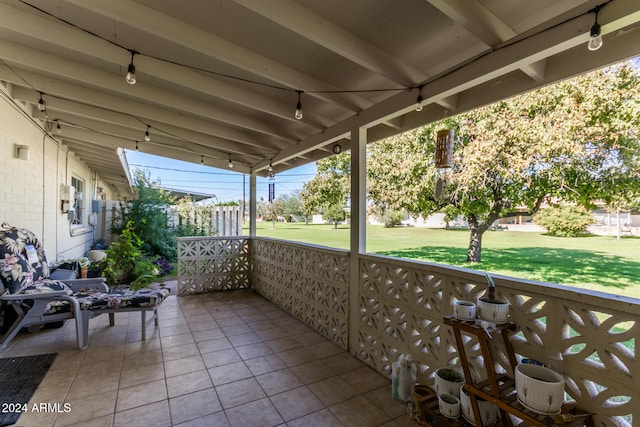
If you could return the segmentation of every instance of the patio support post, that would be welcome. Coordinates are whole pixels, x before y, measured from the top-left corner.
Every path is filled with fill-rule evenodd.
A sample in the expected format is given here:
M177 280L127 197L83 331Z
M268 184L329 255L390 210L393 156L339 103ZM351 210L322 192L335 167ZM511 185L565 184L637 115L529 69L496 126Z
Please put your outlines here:
M366 154L367 132L366 128L359 127L351 130L351 211L350 242L349 313L348 317L349 327L349 350L351 354L356 355L358 350L359 310L359 264L360 254L366 252Z
M249 235L254 238L256 235L257 208L256 207L256 172L252 170L250 173L250 184L249 211Z

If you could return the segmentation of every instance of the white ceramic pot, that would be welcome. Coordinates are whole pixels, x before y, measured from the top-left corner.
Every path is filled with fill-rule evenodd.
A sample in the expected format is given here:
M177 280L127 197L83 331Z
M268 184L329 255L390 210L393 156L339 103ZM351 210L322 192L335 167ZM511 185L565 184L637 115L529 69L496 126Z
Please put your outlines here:
M495 323L505 323L507 320L509 312L509 303L504 301L488 301L478 298L477 303L477 313L480 319L483 320Z
M560 374L546 367L532 364L518 364L515 370L515 383L518 400L527 408L539 413L548 414L559 413L563 404L565 387L564 379Z
M458 397L451 394L445 393L438 396L439 409L441 414L446 417L450 419L459 419L461 411L460 401Z
M498 407L484 400L477 398L478 408L483 426L489 426L494 424L499 415L499 411ZM466 421L475 426L476 424L470 397L464 388L463 385L460 390L460 396L461 412Z
M101 260L106 257L106 252L103 250L91 250L89 255L92 262L97 262Z
M454 314L457 319L468 321L476 319L476 305L472 302L468 301L456 300L454 303Z
M441 368L436 371L435 380L435 389L437 394L450 394L459 397L460 390L460 386L464 384L465 380L463 375L457 371L449 368Z

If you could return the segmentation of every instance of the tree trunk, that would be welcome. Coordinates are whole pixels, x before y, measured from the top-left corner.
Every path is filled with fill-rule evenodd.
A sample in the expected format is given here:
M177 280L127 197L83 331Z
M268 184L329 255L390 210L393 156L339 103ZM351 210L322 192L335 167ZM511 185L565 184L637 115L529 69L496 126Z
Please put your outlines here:
M482 238L483 234L488 228L488 224L484 224L480 225L478 220L475 215L472 214L468 216L468 220L470 231L470 238L467 258L467 262L481 262Z

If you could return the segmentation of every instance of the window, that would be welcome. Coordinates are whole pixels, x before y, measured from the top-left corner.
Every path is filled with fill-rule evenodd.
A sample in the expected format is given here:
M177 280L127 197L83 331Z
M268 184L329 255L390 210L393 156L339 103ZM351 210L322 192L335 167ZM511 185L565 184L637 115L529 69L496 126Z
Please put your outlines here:
M85 185L84 181L80 180L79 178L73 177L71 179L71 184L74 188L75 192L75 197L73 203L73 217L71 221L71 225L83 225L83 219L82 221L84 211L83 206L84 205L83 201Z

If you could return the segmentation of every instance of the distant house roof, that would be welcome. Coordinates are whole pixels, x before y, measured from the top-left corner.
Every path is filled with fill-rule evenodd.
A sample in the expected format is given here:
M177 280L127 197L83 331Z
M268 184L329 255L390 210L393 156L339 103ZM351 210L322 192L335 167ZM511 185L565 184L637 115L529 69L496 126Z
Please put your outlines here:
M191 191L186 191L172 188L162 187L162 189L166 191L171 193L171 195L179 199L189 195L192 201L199 201L211 198L215 198L215 195L213 194L200 193Z

